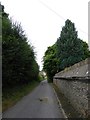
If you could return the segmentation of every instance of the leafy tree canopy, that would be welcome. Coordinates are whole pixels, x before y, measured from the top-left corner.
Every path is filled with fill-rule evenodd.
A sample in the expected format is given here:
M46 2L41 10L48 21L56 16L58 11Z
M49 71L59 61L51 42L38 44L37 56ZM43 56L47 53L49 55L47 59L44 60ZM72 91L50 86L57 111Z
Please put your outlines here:
M43 56L44 65L43 63L43 68L47 75L49 83L50 82L52 82L53 78L53 77L57 71L57 64L56 51L56 44L52 45L54 46L48 47L48 48L45 53L44 58Z
M43 68L47 74L48 80L48 81L52 81L53 77L55 74L55 73L60 71L66 68L67 67L71 66L76 63L89 57L90 57L90 53L89 48L87 43L82 40L78 38L78 32L76 30L74 23L72 23L68 18L65 22L65 26L62 27L62 30L60 36L57 40L55 44L50 47L49 46L45 53L43 60L44 61Z

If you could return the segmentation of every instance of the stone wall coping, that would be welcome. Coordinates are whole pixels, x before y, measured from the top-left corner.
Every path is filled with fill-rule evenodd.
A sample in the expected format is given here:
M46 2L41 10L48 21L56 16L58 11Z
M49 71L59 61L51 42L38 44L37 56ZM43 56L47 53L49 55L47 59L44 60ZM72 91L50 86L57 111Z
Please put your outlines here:
M90 83L90 76L84 77L75 77L77 76L69 77L64 77L54 76L53 80L54 79L62 80L73 81L79 81L87 83L87 82Z
M87 64L89 65L90 63L90 58L88 58L84 60L71 66L66 68L62 71L55 74L56 75L64 73L70 71L68 70L72 70L78 67L80 67Z

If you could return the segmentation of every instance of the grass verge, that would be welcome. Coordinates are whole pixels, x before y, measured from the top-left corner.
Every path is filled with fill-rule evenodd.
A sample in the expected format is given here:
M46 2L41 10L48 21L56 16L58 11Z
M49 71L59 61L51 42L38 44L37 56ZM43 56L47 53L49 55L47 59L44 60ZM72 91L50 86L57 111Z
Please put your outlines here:
M19 86L12 88L10 88L6 90L3 92L2 101L2 112L3 112L12 106L17 102L23 97L29 93L36 87L39 85L39 82L35 81L26 85Z
M85 118L82 118L82 116L74 109L74 107L71 105L70 101L65 96L60 90L54 83L53 86L57 94L58 97L62 106L63 109L64 109L65 112L67 117L68 117L68 120L72 118L74 119L75 118L75 119L78 118L82 120L86 120ZM88 120L88 119L87 120Z

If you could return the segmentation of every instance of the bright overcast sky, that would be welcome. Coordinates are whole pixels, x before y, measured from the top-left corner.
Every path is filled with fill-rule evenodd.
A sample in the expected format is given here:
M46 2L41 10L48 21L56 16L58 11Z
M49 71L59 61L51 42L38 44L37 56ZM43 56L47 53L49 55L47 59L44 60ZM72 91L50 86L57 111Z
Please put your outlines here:
M22 26L25 31L26 35L27 35L28 39L32 44L35 48L35 52L37 53L37 61L40 67L41 70L42 68L42 57L43 57L45 52L47 49L47 47L53 45L56 41L59 36L60 36L60 32L65 24L65 20L69 19L76 24L75 25L75 26L78 32L78 37L87 42L88 44L88 1L90 0L0 0L1 2L1 4L3 4L5 8L5 12L9 13L9 17L13 17L11 18L15 21L18 21Z

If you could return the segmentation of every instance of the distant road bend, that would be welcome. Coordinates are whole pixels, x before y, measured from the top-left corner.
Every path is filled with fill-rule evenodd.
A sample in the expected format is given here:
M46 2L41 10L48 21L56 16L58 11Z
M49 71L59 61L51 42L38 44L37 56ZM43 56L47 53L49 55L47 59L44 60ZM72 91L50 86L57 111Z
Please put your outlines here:
M45 80L41 82L40 85L33 90L32 93L31 93L24 97L15 105L3 113L2 117L5 118L65 118L61 110L61 108L59 108L58 103L56 97L54 93L54 91L52 87L47 81L48 80Z

